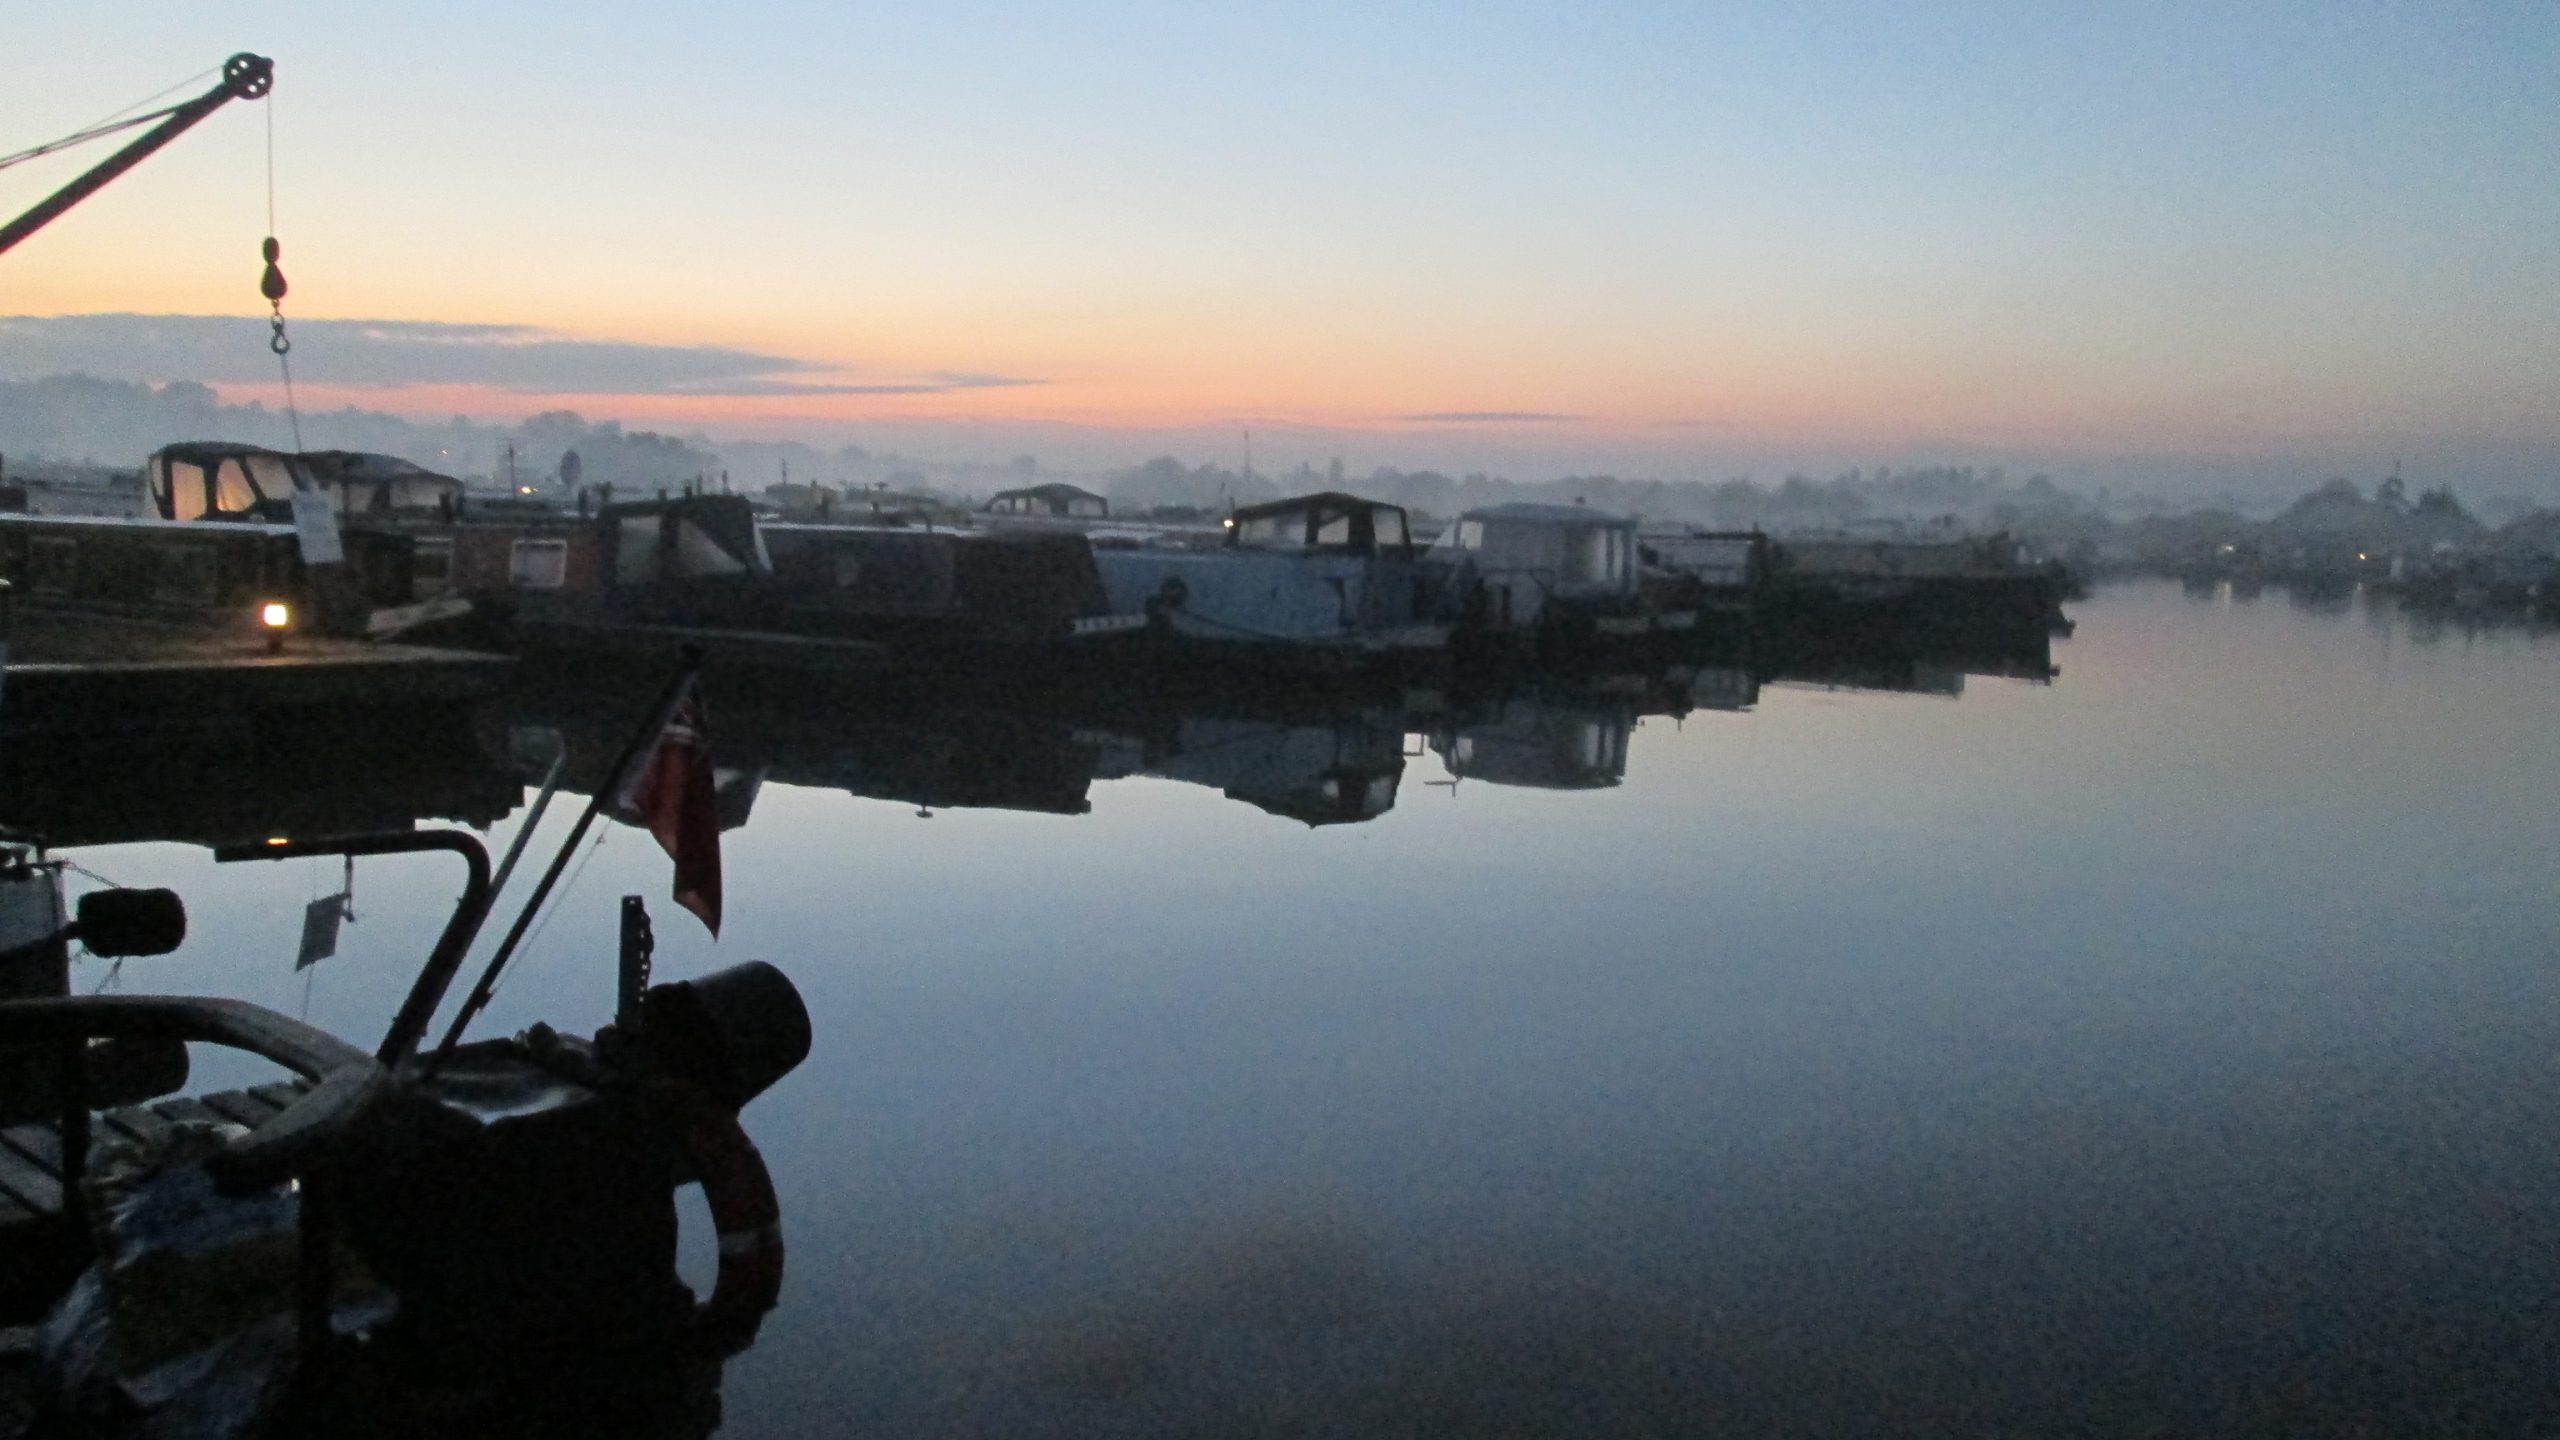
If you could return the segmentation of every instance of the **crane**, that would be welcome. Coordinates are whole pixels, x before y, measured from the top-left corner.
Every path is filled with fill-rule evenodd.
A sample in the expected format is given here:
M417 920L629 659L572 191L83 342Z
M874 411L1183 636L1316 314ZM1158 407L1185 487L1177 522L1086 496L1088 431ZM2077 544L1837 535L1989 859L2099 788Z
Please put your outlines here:
M273 82L273 62L266 57L243 52L230 57L221 68L221 80L204 94L162 112L162 122L0 229L0 254L5 252L233 99L260 99L270 92Z

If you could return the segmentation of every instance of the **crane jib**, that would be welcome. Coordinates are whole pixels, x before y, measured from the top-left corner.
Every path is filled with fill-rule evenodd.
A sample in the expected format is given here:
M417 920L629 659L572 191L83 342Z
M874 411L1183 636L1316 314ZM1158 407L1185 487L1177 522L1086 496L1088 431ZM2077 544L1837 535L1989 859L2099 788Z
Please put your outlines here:
M200 96L173 109L162 122L0 229L0 254L5 252L233 99L258 99L269 93L273 84L273 62L265 57L242 52L225 61L220 82Z

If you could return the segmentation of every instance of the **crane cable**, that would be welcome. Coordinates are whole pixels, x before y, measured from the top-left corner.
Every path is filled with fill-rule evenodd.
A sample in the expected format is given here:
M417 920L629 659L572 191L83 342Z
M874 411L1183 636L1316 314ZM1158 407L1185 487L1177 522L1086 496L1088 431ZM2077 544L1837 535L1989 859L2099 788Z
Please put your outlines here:
M306 453L289 359L291 345L280 306L289 289L278 264L281 248L276 235L274 127L275 102L270 95L265 108L266 135L267 231L261 250L265 264L259 286L261 295L271 303L271 335L269 346L279 363L296 454Z
M0 157L0 170L92 140L162 119L185 107L181 105L166 107L143 114L126 116L124 112L148 105L180 90L194 87L218 72L219 66L201 72L59 139Z

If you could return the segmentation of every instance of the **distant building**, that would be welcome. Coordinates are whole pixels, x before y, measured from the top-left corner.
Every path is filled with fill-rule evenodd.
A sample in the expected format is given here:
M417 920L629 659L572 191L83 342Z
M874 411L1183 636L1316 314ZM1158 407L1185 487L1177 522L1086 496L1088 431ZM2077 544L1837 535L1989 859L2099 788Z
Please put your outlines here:
M986 513L1074 518L1108 518L1109 506L1105 497L1061 481L996 492L985 507Z

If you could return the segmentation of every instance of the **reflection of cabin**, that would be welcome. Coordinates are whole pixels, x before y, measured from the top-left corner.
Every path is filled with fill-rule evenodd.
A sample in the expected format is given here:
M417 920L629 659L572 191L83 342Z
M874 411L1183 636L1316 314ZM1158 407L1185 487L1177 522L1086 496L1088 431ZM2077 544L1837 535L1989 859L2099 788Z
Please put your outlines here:
M1171 744L1146 755L1119 773L1142 773L1209 788L1272 814L1319 826L1374 820L1393 807L1405 763L1402 712L1373 709L1338 715L1320 724L1187 715L1179 721Z
M1688 701L1698 708L1717 711L1747 712L1758 702L1759 682L1749 670L1738 667L1705 666L1697 670L1688 686Z
M1459 726L1432 741L1450 775L1505 786L1571 790L1614 787L1624 780L1633 716L1621 710L1583 707L1524 697L1507 700L1489 717Z
M1060 482L1050 482L1034 486L997 492L984 507L989 514L1085 519L1107 518L1110 509L1105 497L1073 485Z

